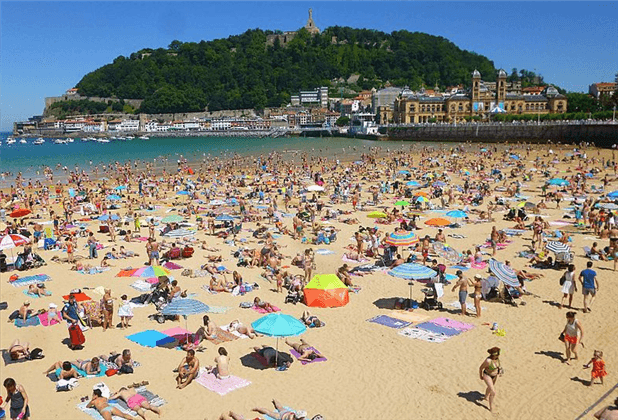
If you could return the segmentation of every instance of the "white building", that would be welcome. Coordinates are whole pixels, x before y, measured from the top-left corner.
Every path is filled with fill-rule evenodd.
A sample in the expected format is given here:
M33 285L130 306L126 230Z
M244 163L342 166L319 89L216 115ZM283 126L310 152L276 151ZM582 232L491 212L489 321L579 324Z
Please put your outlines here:
M83 129L87 122L83 121L67 120L66 122L65 120L64 128L66 133L71 133L83 131Z
M321 87L314 90L308 91L300 91L299 95L295 95L291 96L291 106L308 105L317 105L324 109L328 107L328 87Z
M166 123L160 123L162 124L157 124L156 131L159 132L165 132L169 131L172 127L170 124Z
M211 123L211 130L227 130L231 128L232 124L230 120L220 119L216 119L218 120L212 120Z
M184 121L184 129L187 130L199 130L200 126L199 122L197 121Z
M139 120L123 120L117 127L118 132L119 131L126 132L130 132L139 131Z
M158 122L156 121L151 121L153 120L146 122L144 125L144 131L147 132L154 132L158 131Z
M91 133L99 133L105 131L104 124L103 122L99 122L89 121L84 125L83 130L84 132Z

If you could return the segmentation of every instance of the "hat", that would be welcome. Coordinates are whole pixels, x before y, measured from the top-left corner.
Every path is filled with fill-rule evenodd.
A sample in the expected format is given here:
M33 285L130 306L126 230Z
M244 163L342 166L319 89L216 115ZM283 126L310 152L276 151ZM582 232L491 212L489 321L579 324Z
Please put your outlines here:
M25 300L23 304L24 306L28 306L32 303L28 300L27 300L26 301Z
M458 275L458 276L463 274L462 270L457 270L456 275Z
M55 303L50 303L49 306L50 309L54 309L58 307L57 306Z
M295 418L301 420L306 418L307 414L307 412L306 411L298 410L295 414Z
M476 274L475 273L474 278L482 279L482 276L480 274Z

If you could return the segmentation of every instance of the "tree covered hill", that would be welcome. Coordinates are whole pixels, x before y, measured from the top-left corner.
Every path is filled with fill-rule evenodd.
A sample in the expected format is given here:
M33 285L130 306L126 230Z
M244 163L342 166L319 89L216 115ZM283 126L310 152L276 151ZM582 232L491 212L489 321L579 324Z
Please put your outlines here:
M478 69L487 81L495 80L495 69L492 61L481 55L461 49L447 39L418 32L396 31L389 34L380 31L332 26L319 35L312 36L302 28L293 40L282 47L278 41L266 48L266 36L275 32L256 29L225 39L185 43L173 40L168 49L145 49L126 57L120 56L110 63L84 76L77 86L82 96L93 96L144 99L140 112L155 113L209 110L275 107L287 103L291 95L299 90L332 85L331 81L340 78L346 79L353 74L359 74L358 87L365 89L383 86L386 81L398 86L407 85L414 89L424 86L469 84L471 71Z

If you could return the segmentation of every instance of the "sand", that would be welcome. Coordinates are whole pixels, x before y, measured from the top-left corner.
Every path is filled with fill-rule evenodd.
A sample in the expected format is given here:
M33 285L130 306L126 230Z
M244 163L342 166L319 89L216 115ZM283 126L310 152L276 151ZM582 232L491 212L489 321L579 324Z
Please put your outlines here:
M329 361L302 366L297 360L288 371L260 370L242 364L240 359L252 352L251 346L275 345L275 338L240 339L223 344L231 358L231 374L251 381L251 385L221 396L195 383L182 390L175 389L174 372L185 352L164 348L145 348L130 341L124 336L148 329L162 330L186 324L183 320L162 325L148 319L155 307L135 308L131 327L127 330L95 328L86 332L85 348L71 352L63 342L69 336L66 326L16 328L5 319L25 299L21 289L8 285L6 272L0 276L1 301L9 301L9 311L3 311L0 345L5 350L16 337L44 349L46 359L2 366L0 378L14 377L27 390L33 419L88 419L75 407L100 379L81 378L79 387L68 393L56 393L54 383L41 373L56 361L90 357L114 350L131 349L134 359L141 363L134 374L101 379L112 389L148 379L149 389L167 400L161 419L214 419L231 409L250 418L253 406L271 408L272 397L293 408L307 410L310 418L319 413L326 419L573 419L598 400L616 382L615 369L618 359L618 307L614 298L618 293L617 277L610 262L594 262L601 288L591 313L582 313L581 287L573 300L585 332L579 360L568 366L561 362L565 346L557 339L564 326L566 309L556 307L562 293L558 281L563 271L528 269L545 277L526 283L531 294L520 299L527 304L517 307L485 301L482 318L460 316L458 310L445 304L458 300L456 293L446 286L443 311L414 311L431 319L444 316L475 325L473 329L441 343L430 343L398 335L398 330L365 321L373 316L391 313L393 298L409 296L407 281L380 272L354 278L362 291L350 294L350 303L343 308L310 309L328 324L321 329L309 329L302 337L322 352ZM209 315L220 326L238 318L247 325L262 316L238 305L257 296L282 308L283 312L299 318L306 306L284 304L284 295L272 291L273 286L260 276L262 269L236 268L229 246L201 231L197 237L220 249L228 268L239 271L246 282L257 282L262 288L239 298L223 292L213 295L200 288L209 279L181 277L179 269L171 272L183 288L208 305L230 307L227 313ZM109 248L122 245L142 256L113 262L114 268L98 275L84 275L69 271L69 264L50 261L55 254L65 258L65 253L39 250L48 265L19 275L46 273L54 280L46 284L54 296L31 300L33 309L46 308L50 302L61 305L62 296L74 288L111 287L113 296L140 294L128 285L135 279L114 277L123 266L141 267L146 260L144 242L111 244L108 237L97 232L96 237ZM491 414L480 399L486 388L477 373L489 347L502 347L501 363L506 372L498 380L495 413ZM312 247L333 249L335 255L316 255L317 273L333 273L341 264L342 250L359 226L332 222L340 230L337 243ZM492 224L483 223L445 231L467 236L463 239L448 238L448 244L460 251L472 248L488 237ZM608 373L604 385L584 386L590 373L581 366L591 358L593 349L604 350ZM515 268L524 268L528 261L514 256L532 238L529 231L496 255L499 260L510 259ZM592 245L593 232L572 230L577 273L586 265L582 247ZM308 246L285 236L277 239L284 255L293 256ZM194 257L176 262L186 268L198 268L210 253L196 247ZM198 357L202 365L211 365L219 346L206 342ZM537 203L541 178L527 184L537 192L521 192ZM246 230L255 227L255 223L245 223L239 238L248 238L250 245L259 246ZM513 227L513 222L503 221L501 212L493 214L497 228ZM546 209L547 220L560 220L564 210ZM375 221L359 211L355 215L363 226L373 226ZM424 225L421 218L419 235L435 235L437 229ZM187 321L192 332L200 325L200 316L193 316ZM495 321L507 334L502 337L493 334L490 328ZM421 285L413 285L413 299L422 300ZM84 238L79 239L79 255L88 256ZM616 390L598 406L608 405L618 394ZM377 225L382 232L392 232L396 225ZM560 172L577 165L568 162L556 166ZM486 270L469 269L464 275L486 274ZM383 201L392 208L393 198L389 194ZM589 181L600 186L602 174ZM162 202L162 216L171 200ZM91 290L86 291L92 298L100 298ZM292 219L283 219L290 228ZM349 203L335 208L351 208ZM288 347L280 340L280 350ZM445 216L430 212L429 217ZM114 323L121 321L115 312ZM616 181L607 190L615 190ZM156 418L149 411L146 418ZM600 151L610 157L611 151ZM289 271L300 273L294 266ZM533 160L535 152L525 162ZM605 246L608 240L598 240Z

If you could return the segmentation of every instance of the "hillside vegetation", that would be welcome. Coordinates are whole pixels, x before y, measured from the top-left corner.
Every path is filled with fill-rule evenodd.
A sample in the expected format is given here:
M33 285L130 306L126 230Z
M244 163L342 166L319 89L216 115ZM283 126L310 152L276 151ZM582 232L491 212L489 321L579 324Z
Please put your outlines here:
M332 27L313 37L302 28L293 40L283 47L277 42L266 49L266 37L274 32L257 29L224 39L185 43L173 40L168 49L145 49L126 57L120 56L110 63L84 76L77 86L82 96L92 96L143 99L141 112L153 113L210 110L252 108L261 109L268 106L280 106L288 102L291 94L295 94L299 89L312 89L319 86L334 87L332 81L356 74L361 75L356 86L363 89L383 86L387 81L396 86L409 85L413 90L424 86L469 84L471 71L478 69L487 81L495 80L495 69L492 61L485 57L459 48L447 39L422 33L413 33L403 30L388 34L374 30Z

